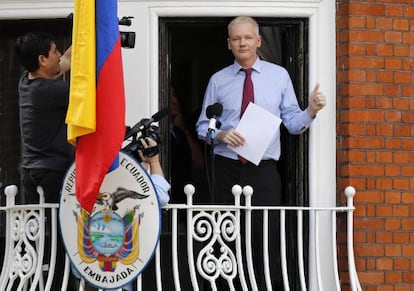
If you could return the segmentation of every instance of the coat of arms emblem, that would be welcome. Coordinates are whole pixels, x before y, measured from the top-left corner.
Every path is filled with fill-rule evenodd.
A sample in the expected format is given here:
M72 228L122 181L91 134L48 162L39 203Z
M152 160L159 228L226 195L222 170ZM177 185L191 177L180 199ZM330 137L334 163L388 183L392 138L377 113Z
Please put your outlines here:
M120 156L120 167L106 175L95 203L93 211L89 213L80 207L74 192L76 180L75 165L70 168L65 178L62 190L59 211L59 216L62 235L67 253L71 260L73 267L90 285L105 289L114 289L122 287L141 273L152 258L159 239L160 225L160 210L156 191L148 174L136 160L121 151Z

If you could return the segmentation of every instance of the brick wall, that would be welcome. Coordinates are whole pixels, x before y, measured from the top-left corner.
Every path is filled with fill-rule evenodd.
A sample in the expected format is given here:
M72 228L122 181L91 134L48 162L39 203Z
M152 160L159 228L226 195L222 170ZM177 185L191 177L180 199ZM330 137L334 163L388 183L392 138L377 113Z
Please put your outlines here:
M348 185L353 185L357 190L354 228L355 250L357 269L363 290L372 291L403 291L414 290L414 97L414 0L337 0L337 156L338 189L343 189Z

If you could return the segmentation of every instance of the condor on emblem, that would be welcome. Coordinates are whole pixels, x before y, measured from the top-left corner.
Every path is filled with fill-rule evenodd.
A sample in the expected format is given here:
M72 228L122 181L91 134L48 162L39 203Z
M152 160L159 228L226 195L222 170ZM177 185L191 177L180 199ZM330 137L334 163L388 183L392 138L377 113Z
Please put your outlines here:
M92 213L88 213L80 207L75 194L75 165L73 164L66 175L61 193L59 215L62 237L73 266L90 285L104 289L115 289L123 286L138 276L145 268L152 258L159 239L161 224L159 204L155 189L148 174L137 161L128 155L120 152L120 166L115 170L107 174L103 182Z

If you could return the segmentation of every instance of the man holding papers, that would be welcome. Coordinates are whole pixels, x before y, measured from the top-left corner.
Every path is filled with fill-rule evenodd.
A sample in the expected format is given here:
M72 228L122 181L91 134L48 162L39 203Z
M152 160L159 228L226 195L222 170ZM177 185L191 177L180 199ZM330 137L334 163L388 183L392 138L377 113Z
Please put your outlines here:
M281 188L275 163L280 158L280 119L291 134L300 134L307 130L319 111L326 105L325 95L319 90L319 85L316 85L309 99L309 107L303 111L299 106L289 74L285 69L277 65L261 60L257 54L257 49L261 44L258 25L255 20L250 17L240 16L231 21L228 27L228 47L234 55L235 59L234 63L216 73L211 77L206 91L200 116L196 126L199 138L204 139L208 131L209 121L206 115L206 109L210 104L220 103L223 107L223 112L220 118L221 128L216 130L216 142L215 146L217 177L217 202L233 203L231 189L234 184L250 185L254 188L253 202L258 205L278 205L280 201L280 190L276 195L275 190ZM256 141L246 139L245 135L237 130L241 117L241 108L245 75L243 69L252 68L251 78L253 84L254 102L255 108L246 112L252 113L244 127L247 135L253 134L270 137L270 140L266 140L267 145L257 166L256 159L246 163L239 160L238 151L244 151L243 146ZM249 151L260 150L263 145L257 144L247 149L247 156L243 157L249 161ZM263 110L270 115L263 115ZM244 176L240 177L241 170ZM255 153L251 153L254 158Z
M325 106L326 100L317 83L309 98L309 105L304 111L299 107L290 76L284 68L275 64L261 60L257 54L257 48L261 46L261 39L257 22L250 17L240 16L231 21L228 26L228 47L232 52L236 61L231 65L215 73L210 79L204 98L202 112L197 123L197 130L199 138L204 139L209 128L209 120L206 115L206 109L210 104L220 103L223 107L223 112L220 118L221 128L216 131L216 136L214 150L215 155L216 185L215 203L233 203L234 199L230 189L235 183L242 186L249 185L253 187L252 205L279 205L281 200L281 182L276 163L280 156L280 127L281 121L291 134L300 134L307 130L319 111ZM259 291L265 289L262 278L258 278ZM253 255L262 258L261 254L257 254L254 246ZM260 242L254 242L258 250L260 249ZM262 270L263 266L255 267L255 270Z

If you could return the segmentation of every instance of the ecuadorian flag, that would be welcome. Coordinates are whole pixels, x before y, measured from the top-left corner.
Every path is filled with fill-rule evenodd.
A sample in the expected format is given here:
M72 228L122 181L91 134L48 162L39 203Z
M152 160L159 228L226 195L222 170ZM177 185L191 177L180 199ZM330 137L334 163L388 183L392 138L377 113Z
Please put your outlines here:
M74 15L71 66L70 100L66 120L68 127L68 141L76 145L75 163L76 181L76 196L83 209L91 213L103 180L111 166L117 159L125 134L125 100L120 35L118 26L117 5L117 0L74 0Z

